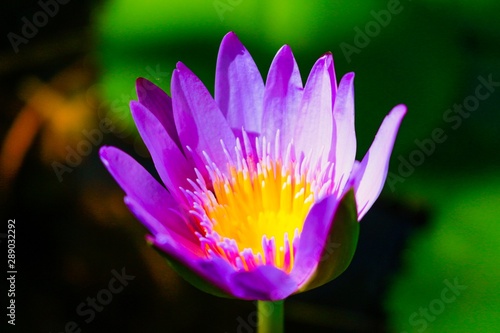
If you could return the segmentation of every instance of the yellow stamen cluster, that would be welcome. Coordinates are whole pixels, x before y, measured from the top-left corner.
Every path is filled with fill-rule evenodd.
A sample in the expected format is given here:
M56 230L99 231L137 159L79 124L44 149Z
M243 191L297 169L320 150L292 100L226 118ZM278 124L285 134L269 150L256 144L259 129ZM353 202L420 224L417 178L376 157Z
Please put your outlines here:
M273 263L276 267L292 269L293 265L293 240L301 233L305 219L315 199L313 190L305 172L299 172L298 166L291 162L284 165L280 162L267 160L254 164L245 162L240 167L230 166L230 177L217 174L212 180L214 196L206 196L211 198L203 203L206 215L212 222L212 231L216 232L222 239L230 239L235 241L240 252L246 249L251 249L253 255L262 258L266 262L266 250L263 246L263 237L269 239L274 238L275 250Z

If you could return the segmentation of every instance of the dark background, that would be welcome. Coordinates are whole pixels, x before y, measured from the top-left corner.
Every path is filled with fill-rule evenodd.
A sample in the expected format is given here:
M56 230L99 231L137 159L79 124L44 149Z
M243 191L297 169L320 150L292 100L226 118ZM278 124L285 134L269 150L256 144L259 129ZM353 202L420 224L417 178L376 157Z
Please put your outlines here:
M52 1L3 2L0 11L0 102L1 231L2 276L7 277L7 219L16 220L16 326L6 325L7 317L2 313L2 332L63 332L70 321L84 332L252 332L255 307L251 302L223 299L204 294L182 280L144 240L145 230L123 206L123 193L106 172L96 154L102 144L119 146L153 171L152 164L129 116L128 101L135 98L134 81L142 75L169 91L170 73L179 59L192 69L212 92L218 46L225 33L235 31L254 58L264 77L277 50L285 43L293 48L304 82L315 60L328 50L334 53L337 80L347 72L356 72L356 124L359 160L365 154L384 116L396 104L405 103L409 110L400 130L392 158L389 178L382 196L362 222L359 246L353 262L345 274L324 287L286 300L286 332L495 332L499 329L498 256L500 189L499 85L478 89L486 81L500 82L500 4L496 1L449 0L397 1L256 1L246 0L143 2L124 0L57 3ZM134 278L116 295L106 292L115 273L123 270ZM88 310L88 298L113 296L95 315L77 313L77 309ZM453 280L465 287L453 302L443 303L442 292ZM113 131L109 134L98 125L106 117L112 119ZM2 311L8 303L6 279L2 278ZM476 91L490 92L482 99Z

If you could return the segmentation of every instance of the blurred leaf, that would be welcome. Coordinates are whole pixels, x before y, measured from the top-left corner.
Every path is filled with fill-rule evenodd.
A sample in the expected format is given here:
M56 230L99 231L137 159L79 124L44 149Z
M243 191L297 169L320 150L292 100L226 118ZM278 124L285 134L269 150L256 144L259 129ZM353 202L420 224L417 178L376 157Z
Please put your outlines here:
M455 189L450 189L447 194L439 203L439 212L435 219L433 226L416 237L409 248L406 257L408 266L394 286L389 296L387 306L392 315L391 324L395 331L418 332L424 325L416 321L426 317L421 316L420 308L429 309L434 300L442 300L442 292L446 285L442 281L447 280L451 282L456 278L461 285L467 286L455 300L446 305L443 312L438 314L429 310L430 315L436 318L432 321L428 320L426 332L491 332L498 327L498 310L500 306L500 299L491 295L496 292L500 274L498 256L492 254L497 252L500 230L497 225L500 214L500 179L497 172L476 177L467 181L463 179ZM417 313L413 322L409 317Z

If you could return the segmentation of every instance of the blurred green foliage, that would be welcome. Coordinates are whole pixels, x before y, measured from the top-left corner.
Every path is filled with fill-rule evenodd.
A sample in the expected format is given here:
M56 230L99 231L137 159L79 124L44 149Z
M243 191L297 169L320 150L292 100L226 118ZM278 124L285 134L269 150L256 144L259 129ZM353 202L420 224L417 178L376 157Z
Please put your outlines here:
M500 304L498 285L500 278L500 260L497 255L500 230L497 225L500 214L500 175L494 171L456 182L448 178L435 181L443 193L434 199L439 207L430 227L419 234L413 239L405 255L407 264L399 279L395 283L387 302L395 331L420 332L496 332L500 324L499 314ZM437 305L442 298L442 292L446 285L443 281L453 282L455 278L460 285L467 286L454 301L444 303L444 311ZM421 309L427 309L429 317L424 314ZM453 294L446 293L445 297L450 298Z
M500 3L496 1L453 1L449 0L399 1L249 1L159 1L140 2L129 0L111 0L102 5L97 15L103 73L101 83L114 116L125 121L127 127L133 128L128 109L128 100L135 99L134 86L136 77L142 76L154 81L168 92L171 73L179 59L197 74L212 93L218 46L225 32L235 31L253 56L264 77L275 53L284 44L292 45L304 82L314 61L326 51L333 51L338 79L350 70L356 72L356 115L359 158L366 152L383 118L394 105L401 103L408 105L409 111L400 131L394 152L391 171L397 174L401 156L406 159L417 147L414 141L428 139L435 128L442 128L447 137L446 143L437 144L433 153L425 156L425 161L394 187L391 195L415 204L426 203L434 213L429 227L411 242L405 259L404 270L395 282L387 303L394 331L418 331L408 321L411 314L440 295L444 280L457 277L469 288L426 328L430 332L494 332L500 306L495 284L499 279L498 260L492 254L498 250L499 228L500 179L497 171L500 161L499 115L500 91L495 91L455 130L444 119L445 111L474 93L479 76L493 75L493 81L500 82L500 22L498 18ZM371 34L362 46L356 43L358 31L367 32L384 10L397 5L398 12L391 14L386 25L379 24L379 31ZM346 54L345 43L356 48L357 52Z

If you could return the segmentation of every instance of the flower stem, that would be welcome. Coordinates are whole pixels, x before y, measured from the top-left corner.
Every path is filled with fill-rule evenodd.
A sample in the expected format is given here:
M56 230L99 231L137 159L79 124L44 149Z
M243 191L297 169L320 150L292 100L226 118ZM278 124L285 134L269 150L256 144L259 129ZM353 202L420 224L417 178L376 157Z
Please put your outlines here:
M257 307L258 313L258 333L283 333L284 331L283 327L284 321L284 310L283 306L284 302L283 300L274 302L270 301L258 301Z

